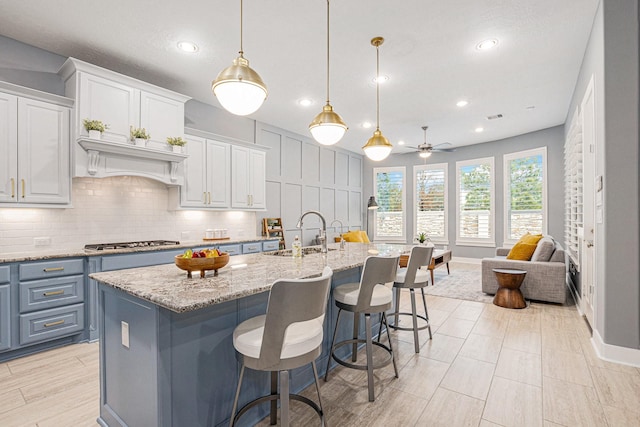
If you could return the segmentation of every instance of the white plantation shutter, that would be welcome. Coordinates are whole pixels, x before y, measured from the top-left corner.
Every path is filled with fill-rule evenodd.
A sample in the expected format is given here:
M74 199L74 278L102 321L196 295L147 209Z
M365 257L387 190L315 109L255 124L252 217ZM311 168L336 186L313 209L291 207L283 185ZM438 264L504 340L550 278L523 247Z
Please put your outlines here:
M457 197L458 205L457 244L464 245L495 246L494 219L494 158L478 159L456 163L457 169Z
M374 168L374 186L376 193L376 200L379 207L372 215L375 219L375 229L374 236L375 240L405 240L405 167L390 167L388 168Z
M447 242L447 163L443 164L423 165L414 167L415 185L415 230L416 235L423 232L434 242Z

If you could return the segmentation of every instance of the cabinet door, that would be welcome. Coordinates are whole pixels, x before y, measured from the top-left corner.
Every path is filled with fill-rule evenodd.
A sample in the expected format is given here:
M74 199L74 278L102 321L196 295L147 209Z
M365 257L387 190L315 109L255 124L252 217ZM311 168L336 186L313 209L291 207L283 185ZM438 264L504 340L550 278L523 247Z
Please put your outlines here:
M232 179L231 183L232 193L232 208L238 208L245 209L249 207L250 184L249 167L249 163L250 149L245 147L233 146L232 149Z
M211 140L207 140L207 177L208 207L228 208L230 205L230 190L231 186L230 179L230 156L231 148L229 144Z
M10 307L10 284L0 285L0 351L1 351L11 348L10 336L11 338L10 315L11 312Z
M0 194L0 202L17 202L17 125L18 121L17 116L17 97L9 94L0 93L0 154Z
M77 128L77 136L88 134L82 123L83 119L99 120L108 125L108 129L102 134L104 139L128 144L130 137L130 126L138 126L139 120L140 91L131 87L106 79L81 72L80 81L80 93L77 105L79 109Z
M140 127L145 128L151 137L150 142L157 144L157 148L165 147L167 137L182 137L184 133L184 103L161 96L142 91L140 94Z
M189 156L188 158L184 160L185 182L180 191L181 197L181 205L185 207L204 207L208 201L206 183L206 139L193 136L186 136L187 144L183 147Z
M249 163L250 187L250 208L257 209L266 209L266 152L255 150L250 150Z
M18 176L17 191L19 202L32 203L69 203L70 181L69 152L69 122L70 112L68 108L24 98L19 98L18 103Z

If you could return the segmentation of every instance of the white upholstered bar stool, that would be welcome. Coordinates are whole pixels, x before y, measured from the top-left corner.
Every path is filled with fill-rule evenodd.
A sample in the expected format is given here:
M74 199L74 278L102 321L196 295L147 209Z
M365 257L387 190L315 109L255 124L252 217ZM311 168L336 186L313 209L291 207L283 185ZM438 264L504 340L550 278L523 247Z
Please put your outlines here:
M395 310L393 314L395 323L390 326L394 329L405 331L413 331L414 341L415 353L419 353L420 349L418 331L429 328L429 338L432 339L432 335L424 292L424 287L428 285L429 275L427 270L423 270L419 267L430 265L433 251L433 246L414 246L411 251L409 259L406 268L399 268L394 283L394 287L396 294ZM409 289L412 309L411 313L405 312L400 312L400 297L402 289ZM417 314L415 295L415 291L418 287L422 294L422 300L424 308L424 316ZM407 315L412 317L412 328L399 326L399 315ZM425 321L426 325L418 327L418 318Z
M399 257L370 256L365 261L360 282L344 284L333 289L333 295L336 305L339 309L335 328L331 344L325 377L326 382L328 379L330 363L332 358L338 363L346 367L367 371L369 401L373 402L375 399L373 370L393 363L395 378L399 377L390 337L385 312L391 308L393 297L391 289L383 285L395 280ZM346 340L335 343L341 315L343 311L349 311L354 313L354 320L353 339ZM352 362L357 362L357 347L358 343L364 343L366 352L366 365L351 363L336 357L335 350L344 345L352 344ZM381 313L380 326L377 342L373 342L370 315L373 313ZM388 352L389 357L374 365L373 360L373 345L380 347ZM358 339L359 323L359 316L364 313L365 321L366 339ZM381 327L385 323L389 346L380 343Z
M323 337L323 326L332 274L331 268L325 267L321 276L316 278L299 280L277 280L272 286L269 297L266 314L248 319L236 327L233 336L233 343L242 365L232 411L230 426L234 425L245 412L255 405L271 401L270 423L275 426L277 420L277 401L280 400L280 424L285 427L289 426L289 399L298 400L312 407L321 418L322 426L324 419L315 360L321 354ZM248 403L236 413L244 372L247 367L251 369L271 372L271 394L256 399ZM289 370L308 364L312 365L318 396L318 404L305 397L289 393ZM278 394L278 376L280 381Z

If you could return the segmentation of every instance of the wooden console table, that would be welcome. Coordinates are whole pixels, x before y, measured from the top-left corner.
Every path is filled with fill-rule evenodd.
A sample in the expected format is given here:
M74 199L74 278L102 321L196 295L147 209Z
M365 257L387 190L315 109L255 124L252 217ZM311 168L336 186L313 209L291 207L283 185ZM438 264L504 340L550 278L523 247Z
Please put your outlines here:
M431 280L431 284L434 285L434 269L438 268L446 264L448 275L450 272L449 267L449 263L451 260L452 255L451 250L434 250L432 257L431 263L429 264L428 269L430 272Z

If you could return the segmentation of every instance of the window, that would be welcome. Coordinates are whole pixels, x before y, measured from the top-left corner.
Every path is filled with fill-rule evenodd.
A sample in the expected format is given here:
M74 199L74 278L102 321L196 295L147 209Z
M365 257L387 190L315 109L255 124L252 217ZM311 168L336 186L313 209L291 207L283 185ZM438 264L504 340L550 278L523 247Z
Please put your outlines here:
M480 246L495 247L495 239L494 188L494 157L456 162L457 174L457 237L456 244L463 246Z
M379 208L371 214L367 212L368 218L370 214L374 219L375 228L374 233L374 240L391 241L406 241L405 224L406 219L405 210L405 167L387 167L385 168L374 168L374 187L376 200Z
M440 164L420 165L414 167L414 175L415 217L415 235L422 232L426 233L429 238L435 243L448 244L448 228L447 213L448 199L447 186L448 166L445 162Z
M515 243L520 237L528 232L534 234L541 233L546 234L547 229L546 172L546 147L534 149L504 155L504 223L505 229L504 238L506 243Z

